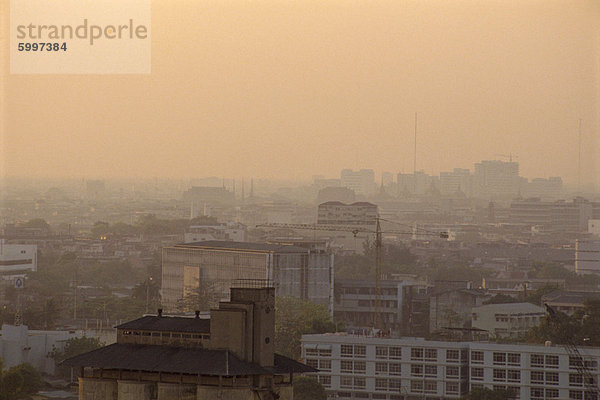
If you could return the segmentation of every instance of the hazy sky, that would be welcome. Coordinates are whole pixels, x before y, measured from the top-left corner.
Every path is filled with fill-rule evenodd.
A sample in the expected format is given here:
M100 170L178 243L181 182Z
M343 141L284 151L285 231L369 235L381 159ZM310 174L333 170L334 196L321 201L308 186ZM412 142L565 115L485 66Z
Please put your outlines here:
M563 176L566 181L577 182L578 122L582 118L582 181L600 181L600 4L599 0L395 1L316 0L154 0L152 16L152 75L9 75L4 61L2 102L2 174L9 176L122 177L195 177L212 175L230 177L308 178L315 173L336 177L342 168L370 168L395 172L413 172L414 112L419 114L417 167L433 174L459 167L470 168L481 159L504 159L497 154L517 154L523 177Z

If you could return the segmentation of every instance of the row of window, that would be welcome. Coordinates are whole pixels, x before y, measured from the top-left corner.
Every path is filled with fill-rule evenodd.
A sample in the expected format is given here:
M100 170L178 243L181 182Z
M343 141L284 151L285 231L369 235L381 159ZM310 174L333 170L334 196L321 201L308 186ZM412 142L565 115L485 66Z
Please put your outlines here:
M438 349L424 348L411 348L411 360L438 362ZM376 346L376 359L402 359L402 348L395 346ZM349 357L362 358L366 357L366 346L362 345L341 345L340 350L341 357ZM467 349L459 350L447 349L445 353L447 362L458 362L467 360ZM331 350L326 350L306 349L306 356L331 356Z
M136 336L155 337L170 338L181 339L179 338L188 339L209 339L211 335L205 334L206 335L196 334L192 334L164 332L134 331L129 331L125 330L121 332L125 336L129 336L131 335Z
M530 371L530 383L532 384L559 385L559 374L556 372L552 372L534 371Z

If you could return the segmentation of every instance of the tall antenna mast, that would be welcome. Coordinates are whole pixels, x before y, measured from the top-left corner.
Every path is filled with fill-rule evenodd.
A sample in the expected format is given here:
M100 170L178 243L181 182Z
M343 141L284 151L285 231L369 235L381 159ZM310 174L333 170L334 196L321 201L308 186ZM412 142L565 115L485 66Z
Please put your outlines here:
M580 117L579 122L579 132L578 159L578 191L581 192L581 154L582 134L582 120Z
M416 169L417 163L416 159L417 155L417 112L415 112L414 133L414 153L413 174L413 191L416 195Z

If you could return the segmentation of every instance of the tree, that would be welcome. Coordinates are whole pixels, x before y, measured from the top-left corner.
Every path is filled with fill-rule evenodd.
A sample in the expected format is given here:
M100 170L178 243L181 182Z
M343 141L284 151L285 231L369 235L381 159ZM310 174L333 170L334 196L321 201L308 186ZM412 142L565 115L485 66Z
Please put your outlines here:
M195 288L188 290L183 297L177 301L176 307L180 312L203 311L207 311L216 306L221 299L221 296L218 285L215 281L203 280L202 279L197 281L199 285Z
M313 377L303 376L296 378L293 382L293 396L295 400L326 400L327 398L326 392L323 386L319 383L317 379Z
M475 388L470 391L467 395L461 397L461 400L510 400L515 399L515 395L508 390L504 389L497 389L493 390L486 388Z
M497 294L488 300L487 300L483 302L484 305L491 304L498 304L515 303L519 302L519 300L511 296L500 293L501 294Z
M276 297L275 313L275 346L277 352L295 359L300 358L301 352L301 336L304 334L316 334L336 331L336 326L324 305L318 305L308 301L292 297L281 296L283 297Z
M11 368L6 371L2 371L2 363L0 360L0 399L5 400L11 400L22 399L38 392L44 385L41 375L31 364L20 364Z

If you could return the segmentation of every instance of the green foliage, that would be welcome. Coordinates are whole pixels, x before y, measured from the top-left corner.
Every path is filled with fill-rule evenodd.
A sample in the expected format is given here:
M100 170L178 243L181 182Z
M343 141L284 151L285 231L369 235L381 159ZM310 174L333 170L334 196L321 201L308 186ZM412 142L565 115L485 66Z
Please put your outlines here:
M179 312L184 312L203 311L207 311L214 307L216 307L221 299L217 284L215 282L200 280L197 288L187 291L184 297L178 300L176 306Z
M558 289L558 287L554 285L548 284L545 285L526 297L523 301L542 306L542 298L543 296L552 292Z
M578 275L577 273L568 270L561 265L555 264L550 264L538 263L533 265L533 270L528 273L531 278L544 279L565 279L566 283L571 286L578 285L586 285L597 286L600 282L600 276L592 274L584 275Z
M317 379L313 377L302 376L297 378L293 382L293 396L295 400L326 400L327 398L326 392L323 386L319 383Z
M528 339L530 342L543 343L548 340L558 344L573 344L577 346L600 346L600 313L600 300L587 300L583 309L575 312L571 317L559 311L555 311L546 317L539 326L530 330Z
M510 400L515 399L515 395L514 395L509 391L505 389L499 389L493 390L486 388L477 388L472 390L466 395L461 397L461 400Z
M277 352L295 359L299 359L301 354L301 336L304 334L316 334L336 331L336 326L324 305L318 305L311 302L291 297L276 297L275 316L275 346Z
M0 400L13 400L25 398L38 392L43 387L44 383L40 374L31 364L21 364L1 372L0 381ZM2 369L0 363L0 371Z

